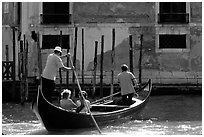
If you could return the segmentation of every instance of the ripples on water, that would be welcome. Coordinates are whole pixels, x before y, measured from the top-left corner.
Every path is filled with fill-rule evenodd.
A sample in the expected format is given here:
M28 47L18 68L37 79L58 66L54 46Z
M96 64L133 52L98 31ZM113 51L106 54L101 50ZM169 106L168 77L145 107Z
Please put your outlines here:
M202 96L182 95L173 96L151 96L150 99L145 108L138 116L134 117L127 121L126 119L120 120L116 123L106 126L100 127L103 134L108 135L202 135ZM9 135L48 135L52 134L57 135L57 134L66 135L66 134L71 135L89 135L91 134L98 135L98 131L94 128L95 129L89 129L69 130L61 132L47 132L46 130L37 119L34 113L30 109L30 104L27 104L23 107L17 104L11 104L2 104L2 132Z

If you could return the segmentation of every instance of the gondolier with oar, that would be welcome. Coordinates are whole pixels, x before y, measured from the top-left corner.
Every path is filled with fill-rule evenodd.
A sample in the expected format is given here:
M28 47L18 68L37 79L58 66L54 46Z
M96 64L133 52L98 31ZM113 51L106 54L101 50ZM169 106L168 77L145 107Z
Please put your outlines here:
M44 69L42 73L41 80L41 82L42 90L46 99L50 102L52 102L51 98L55 88L55 81L57 73L59 69L60 68L65 71L74 70L74 68L73 66L69 67L64 66L62 59L65 57L70 57L70 53L69 53L65 55L61 56L62 52L61 47L57 46L56 46L54 50L54 53L49 54L48 58L47 56L47 61Z
M119 83L121 88L122 102L123 105L130 105L132 102L132 98L135 92L134 86L137 86L138 84L136 79L134 75L134 74L129 71L128 70L128 66L125 64L124 63L121 67L122 72L118 74L118 83Z

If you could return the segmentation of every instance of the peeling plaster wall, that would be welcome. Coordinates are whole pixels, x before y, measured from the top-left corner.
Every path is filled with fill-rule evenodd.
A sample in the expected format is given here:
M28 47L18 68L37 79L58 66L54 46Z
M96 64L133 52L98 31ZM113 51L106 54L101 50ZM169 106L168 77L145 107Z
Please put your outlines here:
M2 2L2 25L17 25L18 18L17 17L17 10L16 6L17 6L15 2Z
M1 47L2 51L2 61L6 61L6 45L8 45L8 55L9 55L8 59L9 61L13 61L13 31L12 27L14 27L16 28L15 35L15 43L17 43L18 29L18 19L19 21L17 14L18 14L17 3L15 2L2 2L2 36L2 49ZM17 71L18 73L18 50L17 47L15 52L16 54L15 59L16 57L15 68L15 73L18 74ZM17 74L16 77L17 79Z
M2 39L2 61L6 61L6 45L8 45L9 53L8 52L9 56L9 61L13 61L13 41L12 37L13 35L13 31L9 26L5 26L3 27L2 28L2 34L3 32Z
M200 2L191 2L190 9L191 7L190 11L191 9L191 15L190 13L191 18L191 22L200 23L202 23L202 3Z
M73 14L74 18L74 22L81 25L86 24L86 25L91 23L96 24L95 28L97 28L97 32L92 27L93 32L86 31L86 35L91 35L92 47L94 47L94 40L92 39L94 36L98 37L100 43L100 35L105 35L105 44L104 67L104 71L110 71L111 67L110 61L111 57L111 51L112 42L111 31L114 27L116 29L116 33L115 62L115 71L118 72L121 64L125 63L129 65L129 43L128 36L133 34L134 52L134 70L137 75L138 71L139 49L140 43L138 38L140 34L143 34L143 54L142 59L143 77L152 77L156 82L165 84L172 83L176 75L180 75L181 78L179 78L181 83L185 83L190 82L185 79L191 79L191 77L188 77L189 73L193 73L196 72L194 78L198 78L199 74L201 77L202 69L202 48L201 37L202 39L201 28L201 3L190 3L190 20L191 22L187 25L169 25L168 27L160 26L160 33L167 34L187 34L187 50L170 50L167 52L157 52L156 38L156 26L154 26L155 22L155 3L114 3L78 3L74 4L74 8ZM86 49L90 52L86 57L85 62L88 63L92 58L92 62L88 64L87 70L91 70L93 64L94 48ZM154 73L157 72L159 76L148 75L144 74ZM105 27L97 25L102 23L102 24L106 23ZM89 41L89 37L85 36L85 41ZM167 81L166 78L162 77L166 75L170 80ZM100 63L100 55L98 55L98 63ZM117 30L124 30L125 32L121 33ZM121 42L119 42L117 37L120 37ZM130 23L127 25L121 25L124 23ZM97 52L100 54L100 51Z
M190 58L190 65L191 63L190 70L193 71L202 71L202 31L201 27L191 27L191 34L190 43L191 47Z
M32 30L39 31L41 35L46 34L59 34L60 30L64 30L63 34L66 33L70 34L71 38L71 49L70 51L73 55L74 35L74 27L78 27L77 42L77 58L81 69L82 47L82 29L84 29L85 59L85 70L88 76L92 74L89 71L93 69L93 64L95 45L95 41L99 41L98 48L98 63L100 64L101 36L104 35L104 69L107 73L106 76L110 76L109 72L111 69L111 59L112 37L112 29L115 29L115 76L120 70L120 65L124 63L129 64L129 35L133 35L134 59L134 72L138 77L138 66L140 41L139 36L143 34L142 69L142 75L143 79L153 78L153 82L165 84L172 83L172 81L183 83L196 83L195 80L201 84L202 64L202 24L201 26L202 18L202 3L190 2L190 23L182 25L158 26L156 22L157 15L156 14L157 7L155 2L79 2L74 2L71 12L74 26L70 27L57 25L57 31L54 25L47 25L42 26L40 23L40 3L29 3L26 7L28 11L25 15L24 19L27 27L22 30L29 35ZM158 53L157 36L160 33L174 33L179 34L183 33L188 34L189 39L187 41L189 46L187 50L171 51L166 52L160 51ZM45 65L46 57L53 50L42 50L43 66ZM31 49L32 55L34 55L36 51ZM36 64L30 61L29 64ZM33 27L29 26L34 23ZM41 38L41 45L42 43L42 36ZM99 70L99 64L97 69Z
M141 2L82 2L84 3L78 2L80 3L74 3L73 8L73 12L74 22L77 23L89 23L93 22L102 23L110 23L130 22L134 23L149 22L154 22L155 18L154 17L154 12L155 14L153 7L154 7L154 3L148 2L145 3Z
M84 37L85 53L85 68L87 68L87 70L92 70L93 66L93 63L89 61L93 61L94 57L95 45L95 41L98 41L98 54L102 53L101 52L101 36L104 35L104 49L105 55L107 51L107 53L109 56L104 56L104 65L108 65L103 67L105 68L103 69L108 70L108 69L110 70L110 53L108 53L111 50L112 46L112 28L107 27L107 28L90 27L88 28L84 28L84 33L85 39ZM116 28L115 30L116 34L115 36L116 42L115 40L116 50L116 57L117 55L117 45L119 45L125 41L127 40L129 33L127 28ZM82 51L81 44L82 46L81 29L83 28L79 28L78 40L78 44L77 59L81 60L81 55ZM128 43L126 43L125 46L127 47L126 49L128 50ZM100 62L100 57L98 57L98 62ZM99 65L98 68L99 70Z

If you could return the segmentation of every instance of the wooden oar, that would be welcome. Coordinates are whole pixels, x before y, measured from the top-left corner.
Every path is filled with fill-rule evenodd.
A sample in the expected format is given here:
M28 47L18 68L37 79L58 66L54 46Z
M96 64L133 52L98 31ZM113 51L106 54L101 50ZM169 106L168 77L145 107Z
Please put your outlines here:
M116 92L118 93L115 93L100 99L95 101L91 102L91 106L93 104L95 104L106 99L114 96L119 94L121 92Z
M83 96L81 87L79 83L77 75L75 70L73 70L74 74L75 75L78 87L83 100L84 100L85 104L86 108L87 106L88 112L89 112L92 119L94 123L100 134L101 134L101 131L93 116L91 112L89 107L88 106L87 102L85 100L84 96ZM74 67L72 62L71 55L70 58L70 62L72 66L73 67Z
M106 99L114 96L120 94L120 92L116 92L118 93L115 93L105 97L92 102L91 101L91 105L95 104L102 101ZM139 96L137 92L141 91L140 90L140 87L139 89L135 89L135 91L134 95L137 95L137 98Z

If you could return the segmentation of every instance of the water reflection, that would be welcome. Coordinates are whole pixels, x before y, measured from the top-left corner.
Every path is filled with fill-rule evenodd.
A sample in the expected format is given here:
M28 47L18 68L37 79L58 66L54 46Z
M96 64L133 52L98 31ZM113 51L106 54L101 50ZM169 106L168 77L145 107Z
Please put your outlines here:
M100 127L104 135L202 135L202 96L180 95L175 96L151 96L150 99L145 108L138 116L133 117L129 120L124 119L110 125ZM2 105L2 132L9 135L71 135L97 135L99 134L96 128L89 129L69 130L58 132L47 132L46 130L37 119L34 113L30 109L30 105L29 103L22 107L21 105L8 103Z

